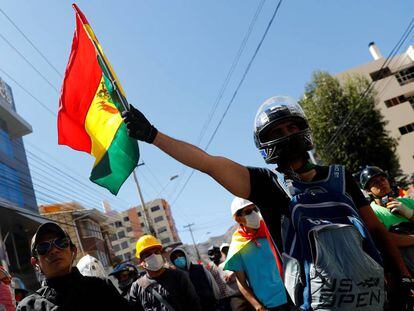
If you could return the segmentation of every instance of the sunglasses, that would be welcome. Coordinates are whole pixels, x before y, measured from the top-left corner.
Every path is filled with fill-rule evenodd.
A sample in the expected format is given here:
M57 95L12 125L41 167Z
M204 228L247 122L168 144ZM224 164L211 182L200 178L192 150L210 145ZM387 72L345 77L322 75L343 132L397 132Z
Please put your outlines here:
M236 212L236 216L240 216L238 217L249 215L254 211L257 212L258 210L258 208L256 207L252 208L254 209L245 210L247 211L240 210Z
M52 245L61 250L66 249L70 244L70 240L67 236L63 238L57 238L53 240L42 242L36 245L35 249L37 254L40 255L44 255L48 253L51 249Z

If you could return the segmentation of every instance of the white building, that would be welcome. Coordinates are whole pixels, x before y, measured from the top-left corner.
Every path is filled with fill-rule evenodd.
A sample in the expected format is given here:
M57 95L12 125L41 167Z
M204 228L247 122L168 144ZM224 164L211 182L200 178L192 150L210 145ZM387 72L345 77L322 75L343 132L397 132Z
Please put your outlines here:
M166 200L162 199L157 199L145 203L148 212L149 220L155 231L156 236L160 240L164 247L180 242L181 242L178 235L174 220L172 216L171 210L169 205ZM136 207L139 217L143 216L142 205ZM143 229L147 232L149 231L146 227L144 222L142 222Z
M122 214L119 214L115 222L114 221L114 226L116 233L111 237L111 241L112 245L115 255L125 261L135 258L135 244L137 239L133 236L132 228L130 225L128 220L124 220L128 218Z
M123 261L127 261L131 259L135 258L135 246L136 242L142 235L151 233L145 219L143 211L141 206L133 207L127 210L120 212L116 212L110 209L109 203L104 203L105 214L110 218L111 224L115 231L111 238L112 247L115 255ZM163 199L156 199L145 203L149 217L149 221L155 232L156 237L160 240L164 247L180 242L169 204Z
M374 86L378 98L377 105L385 119L389 123L385 126L390 135L398 140L397 152L403 173L410 175L414 173L414 45L409 46L405 53L396 56L388 61L388 65L383 67L385 59L373 41L369 46L369 50L374 60L370 62L348 70L337 75L339 79L349 74L363 74L371 81L375 81Z

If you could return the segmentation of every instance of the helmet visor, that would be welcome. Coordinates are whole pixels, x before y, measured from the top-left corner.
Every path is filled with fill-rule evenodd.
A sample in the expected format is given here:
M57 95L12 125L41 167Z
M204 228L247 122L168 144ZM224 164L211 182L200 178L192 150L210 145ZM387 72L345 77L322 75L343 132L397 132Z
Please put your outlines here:
M294 134L299 133L308 128L305 120L297 117L287 117L287 118L270 123L262 130L258 136L260 143L265 144L270 143L274 143L286 138Z

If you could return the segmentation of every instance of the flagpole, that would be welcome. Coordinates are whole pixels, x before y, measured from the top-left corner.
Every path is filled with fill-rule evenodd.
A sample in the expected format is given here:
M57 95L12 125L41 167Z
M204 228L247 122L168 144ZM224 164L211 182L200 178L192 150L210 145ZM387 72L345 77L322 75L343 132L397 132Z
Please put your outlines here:
M79 18L88 35L90 39L93 43L96 50L101 63L105 72L109 78L111 82L113 88L116 93L119 100L125 111L130 111L130 106L127 100L120 91L117 85L117 82L113 73L112 73L110 65L106 62L105 58L102 54L98 45L97 39L94 34L92 29L87 29L86 25L90 27L88 22L87 22L86 18L78 7L74 2L72 5L77 15L77 18Z
M109 67L101 53L99 48L94 40L91 40L93 43L100 59L101 64L105 67L104 69L107 75L108 75L112 85L119 99L121 104L126 111L130 111L130 106L127 100L122 94L119 90L115 77L112 74L111 70L109 70Z

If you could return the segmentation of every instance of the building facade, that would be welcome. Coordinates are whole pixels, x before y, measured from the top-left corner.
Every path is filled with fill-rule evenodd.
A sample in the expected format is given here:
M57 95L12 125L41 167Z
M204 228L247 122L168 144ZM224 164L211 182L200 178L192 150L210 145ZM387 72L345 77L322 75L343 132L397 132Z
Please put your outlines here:
M66 231L77 248L77 255L75 261L78 262L84 255L88 254L100 260L105 269L111 270L112 262L115 255L111 243L110 238L114 231L107 216L96 209L86 209L80 204L76 202L59 203L43 205L39 205L39 211L41 215L57 223Z
M0 260L1 264L15 276L20 277L30 289L37 288L37 281L30 262L30 251L29 247L31 238L42 221L39 217L32 181L22 137L32 132L32 127L17 112L11 88L0 77Z
M372 42L369 46L369 50L374 60L370 62L348 70L337 75L339 79L343 78L350 74L361 74L367 77L371 81L375 81L374 86L377 93L377 106L388 123L386 127L390 135L398 140L397 155L398 153L401 168L404 174L414 174L414 45L409 46L405 52L387 61L388 65L384 66L385 59L381 54L377 46Z
M153 228L158 239L160 240L164 247L177 243L181 242L175 225L174 219L171 212L171 209L167 201L163 199L157 199L145 203L149 218L149 221ZM144 212L141 205L136 207L138 216L142 218ZM150 232L146 225L144 221L141 224L145 231Z
M136 206L121 212L116 212L110 209L108 204L104 202L104 207L106 215L111 215L111 225L115 231L110 237L114 252L119 261L123 262L135 259L135 245L137 240L144 234L154 234L150 229L147 223L141 206ZM181 242L179 238L169 204L163 199L157 199L152 201L145 203L149 217L149 221L155 232L156 237L160 240L164 247L167 247Z

